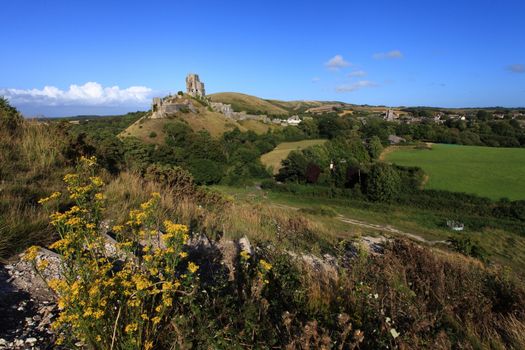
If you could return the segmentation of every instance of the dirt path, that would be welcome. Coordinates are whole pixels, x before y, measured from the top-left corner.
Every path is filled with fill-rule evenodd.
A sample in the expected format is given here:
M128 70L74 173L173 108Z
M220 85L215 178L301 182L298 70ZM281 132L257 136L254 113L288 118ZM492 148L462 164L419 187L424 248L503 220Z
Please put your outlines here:
M397 235L401 235L418 242L423 243L430 245L441 244L449 244L444 240L428 240L423 237L419 235L402 231L389 225L375 224L359 220L346 217L342 215L339 215L334 218L335 219L348 224L365 228L380 231L386 232ZM290 206L281 204L274 204L274 206L287 209L295 210L299 210L300 208Z

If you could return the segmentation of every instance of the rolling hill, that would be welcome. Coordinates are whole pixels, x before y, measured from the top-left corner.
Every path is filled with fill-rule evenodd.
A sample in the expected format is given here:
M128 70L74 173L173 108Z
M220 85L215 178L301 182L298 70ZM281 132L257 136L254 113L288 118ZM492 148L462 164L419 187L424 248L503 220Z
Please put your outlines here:
M264 114L274 116L285 116L297 113L302 113L311 110L315 113L315 109L326 109L323 111L329 111L333 107L341 107L345 108L353 105L335 101L314 101L309 100L285 101L270 99L263 99L258 97L240 93L230 92L224 92L222 93L217 93L207 96L214 102L220 102L228 104L231 104L233 109L238 112L243 111L253 114Z
M288 111L281 107L266 100L253 96L240 93L230 92L225 92L208 95L208 98L214 102L221 102L227 104L231 104L233 109L236 111L244 111L251 114L264 114L269 115L284 116L288 115Z
M209 132L211 136L217 138L221 136L224 132L233 130L236 128L244 132L250 130L258 134L266 133L270 129L280 128L280 126L267 124L256 120L251 120L237 121L227 117L220 113L212 111L206 106L196 101L191 101L195 108L195 112L188 111L186 112L178 112L174 115L167 118L155 119L151 117L151 113L149 113L132 124L119 134L120 137L135 137L147 143L162 144L165 138L164 125L178 121L182 121L186 123L195 131L205 131Z

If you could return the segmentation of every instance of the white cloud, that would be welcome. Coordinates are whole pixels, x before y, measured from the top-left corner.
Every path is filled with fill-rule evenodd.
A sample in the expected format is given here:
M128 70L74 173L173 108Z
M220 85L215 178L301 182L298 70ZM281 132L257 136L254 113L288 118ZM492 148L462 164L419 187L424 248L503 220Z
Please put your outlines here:
M377 83L370 81L364 80L351 84L341 85L336 87L336 91L339 92L353 92L363 88L373 87L377 87L378 85Z
M377 53L376 52L373 56L374 59L398 59L403 58L403 54L398 50L392 50L392 51Z
M141 86L133 86L123 89L118 86L104 87L100 84L96 82L88 82L82 85L70 85L68 90L62 90L53 86L46 86L42 89L16 89L10 88L4 89L0 89L0 94L9 99L12 103L19 104L27 104L49 106L73 105L80 106L108 106L135 105L142 105L149 101L153 90L147 87Z
M508 70L513 73L525 73L525 65L521 64L512 64L507 66L507 70Z
M367 72L363 70L357 70L350 72L348 75L348 77L352 78L355 77L362 77L367 75Z
M344 59L342 55L335 55L335 56L326 62L325 65L328 69L334 70L338 70L341 68L343 68L351 65L351 63L345 60Z
M316 83L320 81L321 79L319 77L315 77L311 79L312 83Z

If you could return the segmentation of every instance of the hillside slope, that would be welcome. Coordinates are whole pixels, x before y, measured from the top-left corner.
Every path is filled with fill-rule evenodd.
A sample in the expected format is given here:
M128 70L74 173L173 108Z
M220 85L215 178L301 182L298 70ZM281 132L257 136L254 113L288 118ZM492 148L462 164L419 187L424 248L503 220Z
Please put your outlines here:
M209 99L214 102L220 102L232 105L232 108L236 111L244 111L248 113L257 114L278 115L283 116L288 115L288 111L268 101L255 96L232 92L224 92L208 95Z
M210 110L205 106L194 103L196 110L195 112L178 112L174 115L168 118L156 119L151 119L151 113L149 113L132 124L118 135L121 137L135 137L147 143L162 144L165 138L164 125L178 121L183 121L189 125L195 132L202 131L207 131L213 138L218 138L225 132L233 130L236 128L243 132L251 130L258 134L266 133L270 129L278 128L281 126L271 125L255 120L237 121L227 117L222 114Z

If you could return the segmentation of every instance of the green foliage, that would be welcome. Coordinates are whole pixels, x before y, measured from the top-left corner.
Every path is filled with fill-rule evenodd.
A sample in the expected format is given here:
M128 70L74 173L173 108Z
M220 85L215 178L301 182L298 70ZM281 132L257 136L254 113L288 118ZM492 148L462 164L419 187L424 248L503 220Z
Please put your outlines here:
M473 241L468 237L464 235L455 235L457 236L450 237L448 241L451 245L452 249L464 255L473 257L483 261L488 261L487 252L483 248Z
M369 199L376 201L389 201L395 198L399 194L401 182L401 179L398 172L392 167L384 163L375 163L368 174L366 182L366 193Z
M196 184L205 184L207 185L217 183L222 179L223 173L223 168L221 164L208 159L196 159L192 159L188 165L189 168L194 177Z
M150 180L175 188L184 193L190 194L195 192L195 186L193 176L186 170L177 166L158 164L152 164L145 169L144 178Z
M23 122L23 118L16 108L12 107L9 103L8 100L0 96L0 129L6 130L8 132L12 134L17 132L21 126Z
M157 137L157 133L154 131L152 131L149 135L150 138L154 138Z
M368 144L368 149L371 159L376 160L378 159L381 154L383 150L383 146L380 139L377 135L373 135Z

